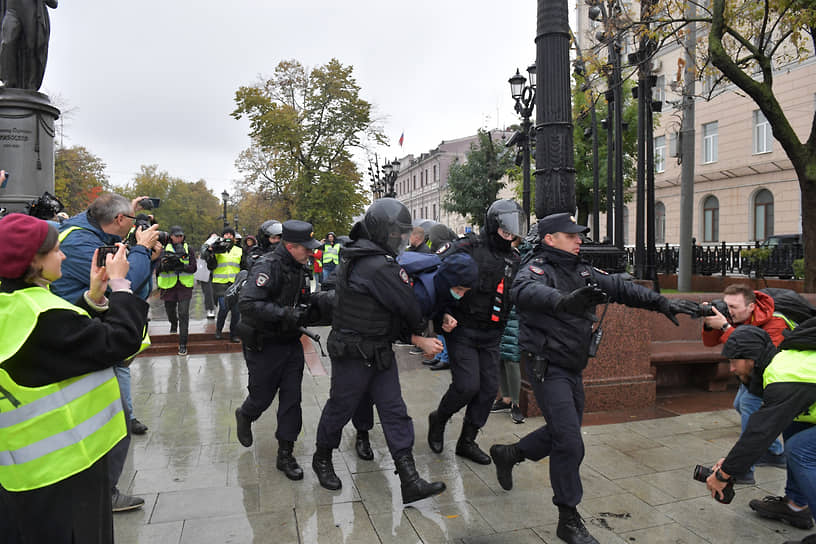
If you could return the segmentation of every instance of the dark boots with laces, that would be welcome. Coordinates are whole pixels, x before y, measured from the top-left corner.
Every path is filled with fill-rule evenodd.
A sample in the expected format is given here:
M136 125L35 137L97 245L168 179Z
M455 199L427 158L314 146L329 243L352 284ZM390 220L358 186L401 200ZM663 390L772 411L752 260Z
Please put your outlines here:
M415 467L413 456L409 453L400 456L394 459L396 470L401 482L401 488L403 504L411 503L443 492L447 488L443 482L428 482L420 477Z
M509 445L493 445L490 449L490 455L496 468L497 478L502 488L506 490L511 490L513 486L512 477L512 470L515 464L522 462L525 458L521 452L517 444Z
M332 448L318 446L313 457L312 464L313 469L322 487L331 490L339 490L342 486L341 481L334 471L332 460Z
M559 519L556 533L559 538L570 544L600 544L588 531L580 515L575 507L567 507L558 505L559 515Z
M476 444L475 439L478 433L479 428L471 423L464 421L461 433L457 443L455 453L460 456L464 457L478 464L487 465L491 464L491 458Z
M276 468L280 470L291 480L301 480L304 476L303 471L296 461L293 455L293 450L294 442L291 441L279 440L279 446L276 463Z

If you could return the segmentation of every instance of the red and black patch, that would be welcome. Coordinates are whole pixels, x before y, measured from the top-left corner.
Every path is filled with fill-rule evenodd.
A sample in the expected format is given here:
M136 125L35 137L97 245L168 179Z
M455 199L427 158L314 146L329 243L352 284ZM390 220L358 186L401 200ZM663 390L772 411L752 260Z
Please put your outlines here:
M534 265L530 265L529 268L530 271L537 275L541 275L545 274L543 269L539 267Z
M402 268L400 268L400 272L399 273L401 278L403 282L410 285L410 279L408 273Z
M452 243L448 242L444 244L444 245L437 249L436 254L441 254L448 250L451 246L451 244Z
M259 273L256 279L256 286L258 287L262 287L267 283L269 279L268 275L264 273Z

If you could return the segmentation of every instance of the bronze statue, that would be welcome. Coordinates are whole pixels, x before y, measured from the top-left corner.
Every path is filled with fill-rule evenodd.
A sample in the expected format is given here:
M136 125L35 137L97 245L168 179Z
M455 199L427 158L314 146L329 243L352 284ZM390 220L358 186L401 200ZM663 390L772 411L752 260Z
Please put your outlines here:
M43 81L48 52L48 46L50 31L50 22L47 8L57 9L58 0L0 0L0 13L2 17L0 24L0 79L6 87L38 91Z

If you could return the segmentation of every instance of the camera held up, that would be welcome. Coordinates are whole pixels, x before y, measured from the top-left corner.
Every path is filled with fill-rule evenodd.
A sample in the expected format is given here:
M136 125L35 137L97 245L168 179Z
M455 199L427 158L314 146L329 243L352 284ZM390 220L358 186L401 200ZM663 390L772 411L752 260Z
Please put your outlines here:
M693 479L697 481L705 483L707 479L713 472L711 468L701 465L696 465L693 472ZM722 500L719 496L715 496L715 499L719 502L725 504L730 504L736 494L733 488L733 480L731 480L722 491Z
M129 249L133 247L138 243L135 234L136 230L140 228L144 231L157 223L152 218L152 217L142 213L141 213L136 216L134 223L134 227L125 239L124 242L128 247ZM158 239L162 246L165 246L169 243L170 239L169 233L165 231L157 231ZM142 199L146 201L150 199Z
M210 251L217 254L220 253L225 253L231 250L234 244L233 239L226 239L216 235L212 235L205 241L200 250L201 254Z

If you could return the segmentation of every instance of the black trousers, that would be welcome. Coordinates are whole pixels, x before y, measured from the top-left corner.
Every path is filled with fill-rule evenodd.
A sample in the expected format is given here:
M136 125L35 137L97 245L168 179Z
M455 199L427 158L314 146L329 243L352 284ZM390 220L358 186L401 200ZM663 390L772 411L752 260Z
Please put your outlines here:
M167 316L169 321L172 326L178 323L179 341L180 344L187 344L189 325L189 311L191 299L175 301L165 301L164 304Z
M388 447L392 457L396 458L411 451L414 441L414 433L413 424L402 397L397 366L391 352L392 364L388 369L380 370L365 365L362 359L332 358L332 370L330 396L323 409L317 431L316 441L318 446L335 449L339 446L343 428L353 416L366 395L369 395L377 409Z
M364 393L352 417L352 423L354 428L359 431L368 431L373 428L374 418L373 413L374 403L373 399L369 393Z
M266 341L261 351L253 351L244 346L244 355L249 373L248 389L249 395L242 404L241 411L252 421L256 421L271 404L275 397L279 392L279 404L277 414L277 429L275 435L278 440L296 441L302 427L301 394L301 387L304 368L303 346L298 338L280 343L273 343Z
M438 413L445 421L462 408L466 407L464 420L480 428L484 426L490 413L490 409L498 391L499 347L502 330L478 331L474 329L462 330L458 327L451 333L446 335L446 342L451 368L452 382L439 404Z
M110 484L108 476L107 457L103 457L87 469L59 482L43 488L22 492L10 492L0 488L0 542L7 544L72 544L76 543L99 544L113 543L114 539Z
M581 433L581 424L585 401L584 391L581 373L575 373L551 364L548 368L543 383L528 375L537 402L547 423L521 439L519 446L521 453L528 459L537 461L549 455L550 459L550 479L554 494L553 502L557 505L575 507L582 500L582 487L579 470L585 451Z

